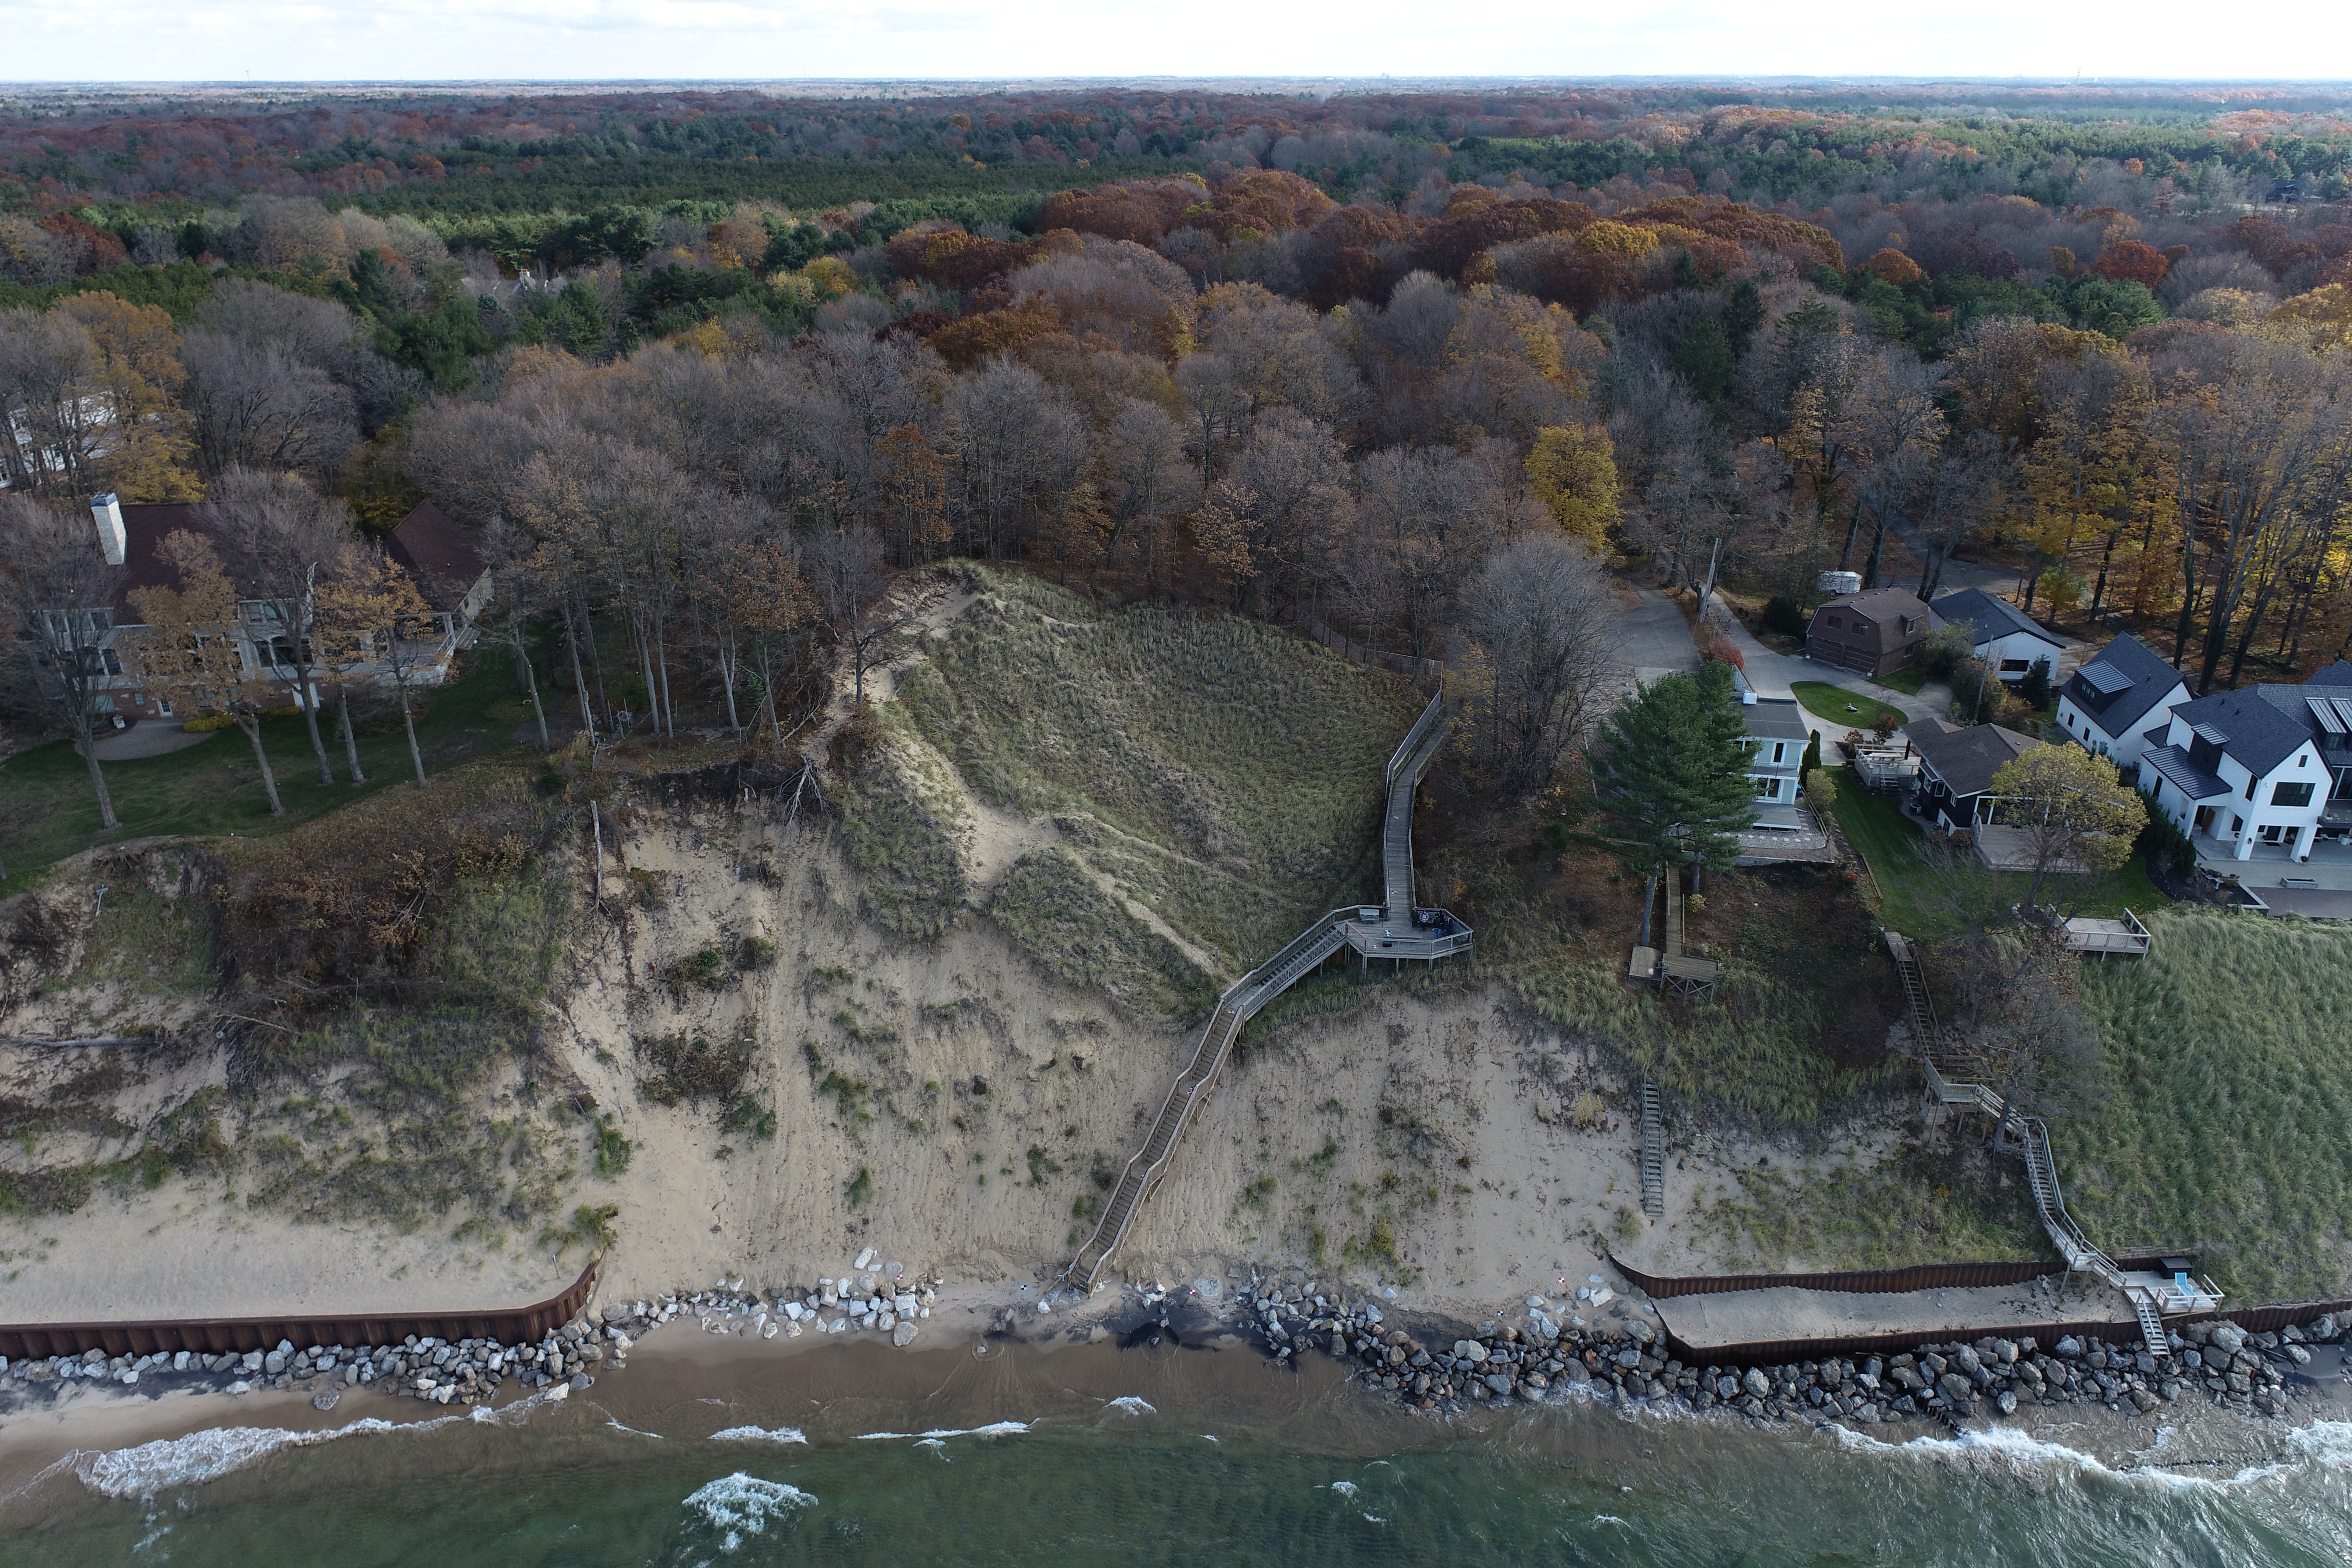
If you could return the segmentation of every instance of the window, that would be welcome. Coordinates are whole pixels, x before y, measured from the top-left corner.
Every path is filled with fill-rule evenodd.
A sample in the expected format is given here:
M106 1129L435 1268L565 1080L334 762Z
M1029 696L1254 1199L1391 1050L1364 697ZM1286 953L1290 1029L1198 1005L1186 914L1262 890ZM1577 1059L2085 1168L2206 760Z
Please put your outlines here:
M1776 763L1783 763L1785 757L1786 742L1776 742L1774 745L1772 761Z
M1829 626L1834 628L1842 628L1843 625L1841 616L1835 614L1831 614L1825 616L1825 624Z
M2310 804L2314 792L2314 785L2308 782L2296 783L2281 783L2274 786L2272 801L2273 805L2291 807L2305 807Z
M2266 844L2276 845L2281 842L2284 829L2282 825L2269 824L2259 826L2257 831L2260 841Z
M1780 782L1778 778L1757 779L1756 797L1766 799L1777 799Z
M2022 672L2030 668L2030 661L2022 658L2003 658L1999 668L2003 674L2013 672Z
M2233 837L2242 831L2244 825L2242 817L2233 815L2231 820L2231 834Z

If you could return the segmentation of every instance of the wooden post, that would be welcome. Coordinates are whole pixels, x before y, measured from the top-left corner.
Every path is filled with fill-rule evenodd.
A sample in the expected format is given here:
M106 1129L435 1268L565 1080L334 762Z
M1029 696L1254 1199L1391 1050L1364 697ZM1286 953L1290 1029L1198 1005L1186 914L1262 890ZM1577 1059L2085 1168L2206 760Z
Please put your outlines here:
M601 836L601 814L598 803L592 799L592 829L593 834L594 896L600 906L603 897L602 853Z

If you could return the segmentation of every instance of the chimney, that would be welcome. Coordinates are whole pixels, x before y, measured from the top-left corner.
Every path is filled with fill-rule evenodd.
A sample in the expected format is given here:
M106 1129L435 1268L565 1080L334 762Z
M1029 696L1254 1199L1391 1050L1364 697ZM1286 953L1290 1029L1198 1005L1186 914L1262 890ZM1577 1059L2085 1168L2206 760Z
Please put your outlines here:
M89 504L95 521L99 537L108 565L123 566L127 556L127 535L117 496L111 492L91 498Z

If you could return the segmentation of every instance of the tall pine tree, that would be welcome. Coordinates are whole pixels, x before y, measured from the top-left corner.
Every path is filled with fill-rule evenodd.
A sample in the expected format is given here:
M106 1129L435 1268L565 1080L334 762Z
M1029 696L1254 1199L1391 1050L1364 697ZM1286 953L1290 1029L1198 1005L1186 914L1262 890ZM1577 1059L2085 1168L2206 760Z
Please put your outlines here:
M1595 799L1607 825L1601 836L1628 868L1646 876L1662 868L1693 865L1718 870L1728 867L1738 851L1735 835L1753 821L1755 792L1748 774L1747 728L1727 664L1708 663L1696 672L1676 672L1631 692L1608 717L1589 758Z

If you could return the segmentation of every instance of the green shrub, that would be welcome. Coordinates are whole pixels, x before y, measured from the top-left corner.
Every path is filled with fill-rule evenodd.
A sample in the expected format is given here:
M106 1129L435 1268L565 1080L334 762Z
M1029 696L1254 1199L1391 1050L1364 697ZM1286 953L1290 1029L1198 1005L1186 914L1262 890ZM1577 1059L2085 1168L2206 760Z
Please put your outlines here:
M1785 595L1776 595L1769 598L1760 616L1760 623L1764 630L1788 636L1801 637L1808 632L1811 616L1795 598Z
M2178 874L2186 876L2193 872L2197 860L2197 851L2191 838L2160 808L2152 791L2140 790L2147 819L2135 845L2135 851L2143 856L2158 856Z
M628 1169L635 1145L623 1135L614 1118L609 1112L598 1117L594 1126L595 1150L594 1160L597 1175L608 1181L616 1178Z

